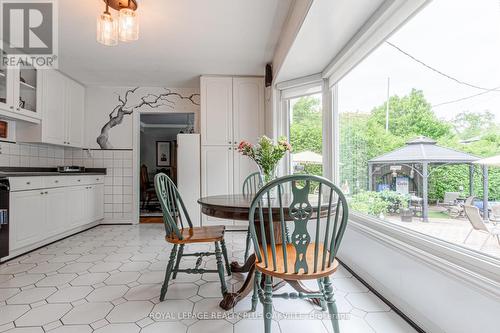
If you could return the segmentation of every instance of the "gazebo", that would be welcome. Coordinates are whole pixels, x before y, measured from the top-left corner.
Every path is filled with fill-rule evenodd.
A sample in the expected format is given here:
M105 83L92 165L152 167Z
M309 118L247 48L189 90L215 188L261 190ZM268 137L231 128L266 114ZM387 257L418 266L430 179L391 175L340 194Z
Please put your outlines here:
M474 170L474 162L481 158L456 150L439 146L436 141L422 136L409 141L402 147L393 151L372 159L368 161L369 190L373 190L373 174L375 166L405 166L417 172L422 178L422 217L425 223L428 221L428 180L430 175L429 168L430 165L442 165L465 164L469 165L469 184L470 194L474 193L474 184L473 180ZM484 219L488 220L488 167L484 164L482 168L483 174L483 203ZM416 167L420 165L420 170Z

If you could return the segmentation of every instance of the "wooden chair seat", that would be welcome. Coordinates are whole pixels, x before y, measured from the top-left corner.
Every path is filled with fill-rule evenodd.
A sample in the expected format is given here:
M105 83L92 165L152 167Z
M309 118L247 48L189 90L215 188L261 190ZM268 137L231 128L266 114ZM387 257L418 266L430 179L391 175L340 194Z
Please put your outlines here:
M177 235L173 234L165 237L169 243L179 244L196 243L209 242L213 242L222 241L224 234L225 230L225 226L218 225L216 226L208 226L202 227L184 228L180 229L182 239L178 239Z
M306 275L302 268L298 273L294 273L296 253L295 247L291 244L286 244L287 260L287 266L288 272L285 273L285 269L283 257L283 245L276 245L276 269L274 269L272 258L269 257L268 267L266 267L265 262L256 262L256 269L264 274L287 280L303 280L316 279L328 276L334 273L338 269L339 264L336 258L329 268L327 262L325 265L325 269L321 270L322 265L321 260L323 252L323 246L321 243L318 248L318 256L317 271L314 273L314 255L315 245L314 243L310 243L307 249L306 255L307 265L309 267L309 271ZM268 254L270 255L272 250L270 244L267 247ZM327 258L329 255L329 251L327 251Z

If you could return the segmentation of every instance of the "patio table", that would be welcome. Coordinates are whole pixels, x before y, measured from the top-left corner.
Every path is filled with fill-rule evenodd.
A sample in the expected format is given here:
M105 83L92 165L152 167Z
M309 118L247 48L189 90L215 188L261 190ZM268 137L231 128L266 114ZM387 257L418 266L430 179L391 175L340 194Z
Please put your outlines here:
M233 195L223 195L204 197L197 200L201 207L201 212L205 215L223 219L249 221L249 210L253 197L239 194ZM252 291L255 267L255 254L252 254L242 266L236 261L231 263L231 269L233 273L248 273L248 274L241 288L237 291L233 293L227 293L219 305L223 310L228 310L232 308ZM273 287L276 291L287 283L293 287L297 292L311 293L315 291L309 289L299 281L287 281L279 280ZM274 234L281 235L280 215L277 199L271 199L271 205L273 208ZM292 198L285 195L282 198L284 207L288 207L291 203ZM327 215L327 206L325 205L325 210L321 209L321 215ZM285 220L291 220L287 211L284 211ZM311 299L314 303L319 305L319 299ZM277 238L276 242L282 241Z

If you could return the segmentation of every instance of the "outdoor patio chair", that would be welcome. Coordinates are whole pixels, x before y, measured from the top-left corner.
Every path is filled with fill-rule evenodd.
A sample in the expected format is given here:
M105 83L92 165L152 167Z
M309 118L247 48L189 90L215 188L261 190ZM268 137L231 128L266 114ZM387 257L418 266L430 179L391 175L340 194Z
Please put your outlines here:
M160 173L155 176L154 181L157 196L160 202L163 213L163 217L166 234L165 240L173 245L165 274L164 282L161 289L160 301L164 300L169 285L170 275L174 280L178 272L190 274L218 273L221 285L221 292L223 296L227 293L224 270L222 259L223 256L228 275L231 274L226 247L224 239L225 227L221 225L217 226L193 227L192 223L181 197L173 181L165 173ZM214 243L215 247L215 252L206 252L184 253L184 245L194 243ZM217 270L213 270L200 268L203 257L207 257L215 254L217 266ZM180 262L183 256L198 257L194 268L184 269L179 268ZM184 225L185 221L187 224L186 228Z
M447 207L455 205L457 200L460 196L460 192L445 192L443 201L439 201L439 199L437 203L439 206Z
M491 207L491 213L490 220L494 223L500 223L500 204L496 204Z
M464 205L467 205L472 206L474 202L475 196L470 196L465 200Z
M328 309L334 333L339 333L338 314L330 276L337 270L339 263L335 258L348 222L348 206L344 195L333 183L324 178L311 175L292 175L276 179L265 185L256 195L251 204L249 214L249 224L256 257L256 267L252 300L252 311L255 311L258 300L263 304L264 314L264 333L271 333L273 298L290 299L305 299L316 298L320 300L323 309ZM316 280L320 290L312 293L300 292L273 293L273 277L298 284L302 280ZM286 220L291 220L293 225L290 242L286 234ZM311 187L319 186L317 194L312 194ZM261 277L265 277L264 287L261 284ZM291 189L285 192L283 188ZM276 204L271 204L271 200Z
M472 228L466 237L463 242L465 244L471 234L475 230L484 233L488 235L482 244L480 250L485 246L488 240L492 237L496 236L498 244L500 245L500 228L495 226L494 227L490 227L485 224L482 218L479 210L477 207L469 205L464 205L465 213L468 219L471 224Z

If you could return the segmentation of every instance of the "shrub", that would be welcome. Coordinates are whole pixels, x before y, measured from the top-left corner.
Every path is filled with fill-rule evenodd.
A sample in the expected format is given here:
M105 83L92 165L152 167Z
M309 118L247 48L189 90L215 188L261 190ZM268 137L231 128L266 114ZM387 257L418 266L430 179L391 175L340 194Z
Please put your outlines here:
M362 191L352 196L350 203L351 208L355 211L376 216L389 213L391 214L395 214L399 213L401 208L408 208L408 201L409 197L406 195L402 195L393 191L386 190L381 192L367 191Z

